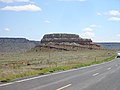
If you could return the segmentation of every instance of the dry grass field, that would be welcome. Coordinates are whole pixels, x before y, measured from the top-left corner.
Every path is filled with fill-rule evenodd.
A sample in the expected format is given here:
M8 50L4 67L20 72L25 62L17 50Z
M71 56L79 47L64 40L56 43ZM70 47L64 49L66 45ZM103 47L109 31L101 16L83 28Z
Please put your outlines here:
M51 50L35 52L36 51L31 51L23 53L0 53L0 81L3 82L7 82L14 79L23 77L27 76L40 75L49 73L57 71L66 70L70 69L77 68L90 65L93 64L101 63L105 61L108 61L113 59L115 54L115 51L107 50L91 50L85 49L87 50L71 51L55 51Z

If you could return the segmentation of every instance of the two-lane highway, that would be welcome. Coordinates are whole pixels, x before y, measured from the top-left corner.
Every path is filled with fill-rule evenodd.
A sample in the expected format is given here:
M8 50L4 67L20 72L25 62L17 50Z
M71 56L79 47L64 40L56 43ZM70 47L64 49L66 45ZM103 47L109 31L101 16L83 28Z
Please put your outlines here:
M0 90L120 90L120 60L119 58L112 61L98 65L94 65L86 67L80 68L81 69L76 69L60 72L54 73L47 75L40 76L26 79L13 82L9 83L1 84L0 86Z

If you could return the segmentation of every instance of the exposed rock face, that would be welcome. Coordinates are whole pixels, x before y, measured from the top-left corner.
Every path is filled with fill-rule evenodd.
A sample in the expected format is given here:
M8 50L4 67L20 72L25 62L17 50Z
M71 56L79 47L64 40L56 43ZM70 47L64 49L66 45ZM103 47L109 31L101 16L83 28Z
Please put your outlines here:
M52 38L50 39L57 38L79 38L79 35L73 34L47 34L43 36L43 39L50 38L48 39Z
M84 49L99 49L101 48L100 45L98 45L94 43L93 43L91 39L84 39L80 37L78 36L80 35L72 34L61 34L57 33L59 34L48 34L44 35L41 41L41 44L35 47L34 50L37 51L41 50L45 51L52 50L59 50L70 51L74 51Z
M38 45L39 42L31 41L28 40L24 38L0 38L0 52L21 52L29 50L37 45Z
M92 43L92 40L90 39L83 39L78 36L80 35L72 34L47 34L45 35L44 35L42 40L41 41L42 44L48 44L52 43L56 44L60 43L58 44L62 43L66 43L73 44L74 43L75 44L88 45Z

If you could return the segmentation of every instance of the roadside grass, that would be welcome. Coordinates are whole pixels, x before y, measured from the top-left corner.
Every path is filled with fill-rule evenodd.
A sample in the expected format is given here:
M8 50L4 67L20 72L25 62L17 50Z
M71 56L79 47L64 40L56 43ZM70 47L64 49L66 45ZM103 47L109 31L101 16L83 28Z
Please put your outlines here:
M80 51L64 51L58 52L60 51L42 52L30 52L26 53L12 54L3 55L0 58L0 81L3 82L8 82L14 80L18 78L26 77L30 76L43 75L50 73L67 70L83 67L88 66L95 64L98 64L112 60L115 58L115 51L107 50L84 50Z

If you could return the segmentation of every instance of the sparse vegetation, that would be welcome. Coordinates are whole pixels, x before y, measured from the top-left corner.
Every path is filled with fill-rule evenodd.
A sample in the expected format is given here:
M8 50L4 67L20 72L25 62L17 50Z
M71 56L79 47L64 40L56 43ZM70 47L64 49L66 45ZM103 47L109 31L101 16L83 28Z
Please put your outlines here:
M17 78L19 78L27 76L41 75L50 73L58 71L68 70L70 69L82 67L87 66L94 64L98 64L104 62L114 59L115 55L115 52L110 50L92 50L84 49L86 50L72 51L54 51L50 50L46 51L39 51L37 52L35 51L23 53L11 54L5 54L1 53L0 56L0 81L3 82L7 82Z

